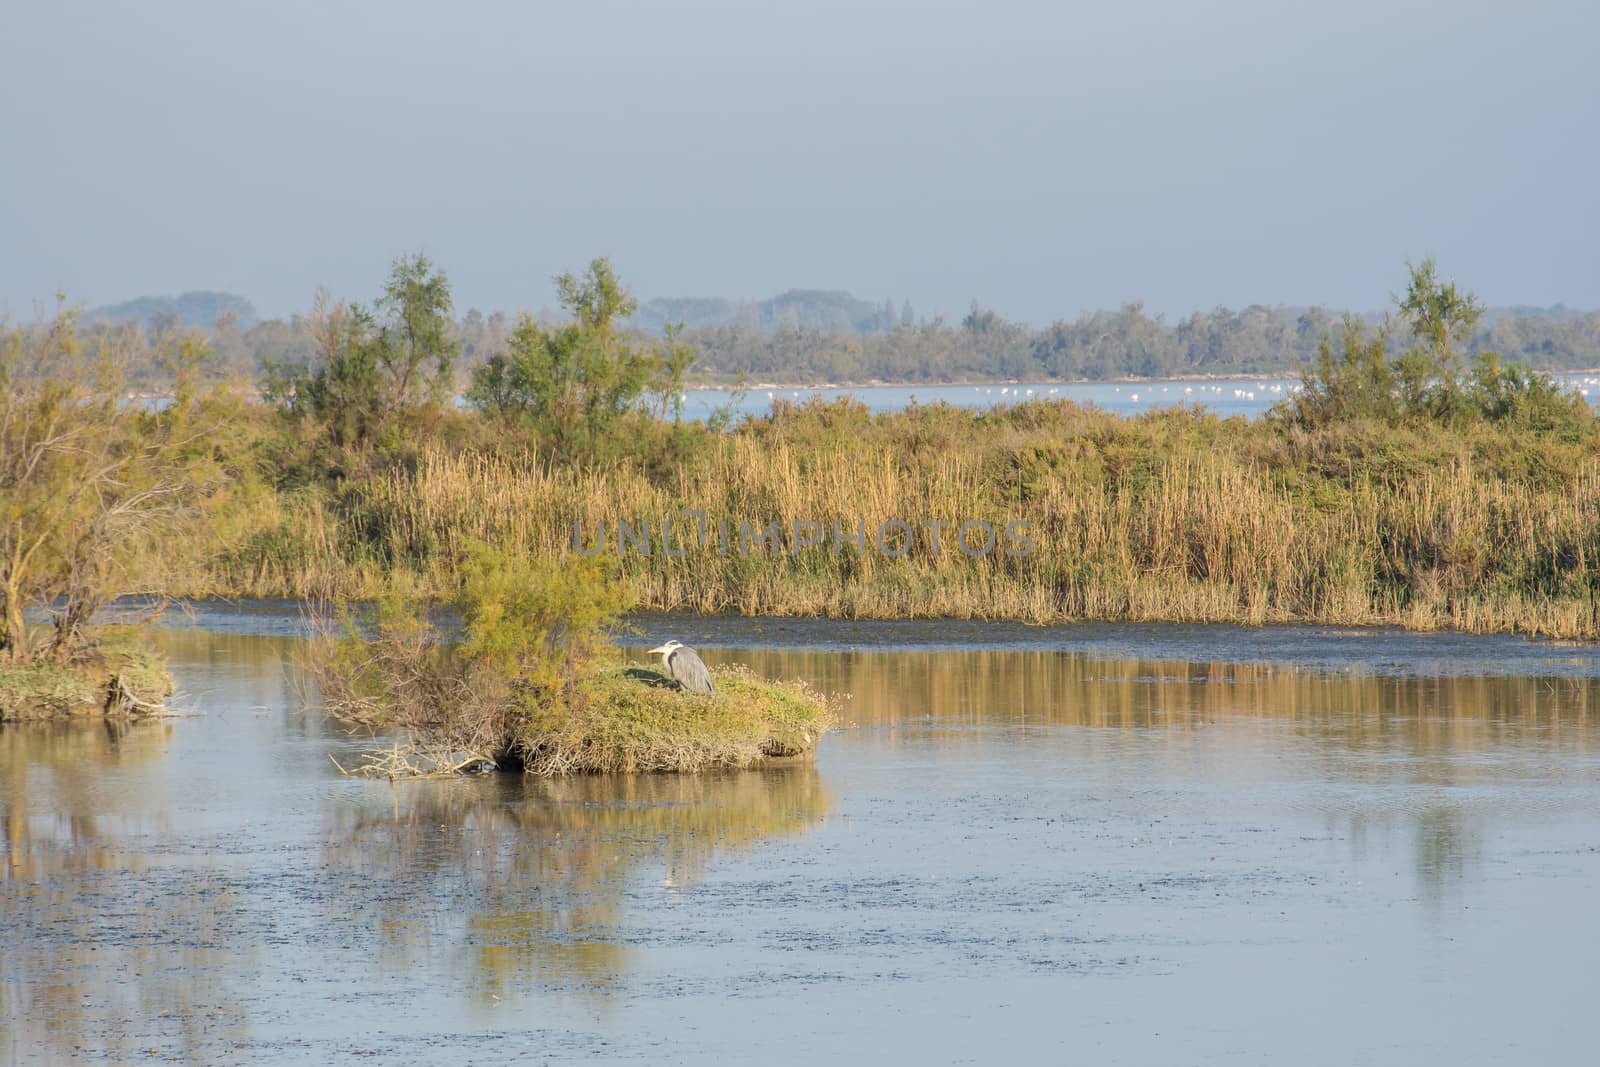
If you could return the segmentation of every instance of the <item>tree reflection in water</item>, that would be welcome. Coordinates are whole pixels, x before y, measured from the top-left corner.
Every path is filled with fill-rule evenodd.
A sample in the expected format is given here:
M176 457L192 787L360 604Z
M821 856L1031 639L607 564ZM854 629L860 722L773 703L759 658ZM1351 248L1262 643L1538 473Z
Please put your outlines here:
M707 661L735 659L770 677L799 677L829 691L848 692L845 719L868 728L893 726L877 739L886 747L988 745L988 734L961 726L1067 726L1151 733L1174 738L1226 726L1229 749L1242 753L1254 747L1296 761L1283 777L1354 787L1329 794L1325 816L1331 828L1349 840L1353 857L1409 849L1420 892L1436 904L1466 875L1481 851L1482 820L1470 812L1474 788L1496 788L1504 803L1540 803L1521 787L1547 779L1558 756L1592 757L1600 751L1600 679L1589 677L1430 675L1306 669L1259 663L1110 659L1070 652L995 650L881 653L711 649ZM1432 791L1427 804L1396 803L1396 788L1415 799L1414 785Z
M814 765L801 762L749 771L694 775L619 775L547 779L496 774L472 781L423 781L380 787L388 803L330 811L324 864L367 886L362 896L375 904L383 934L377 946L382 968L404 968L437 951L441 938L455 944L486 997L530 981L562 988L612 985L627 969L627 947L618 939L625 892L643 882L669 890L698 882L716 854L748 848L765 839L802 832L824 818L830 801ZM331 901L341 909L353 898Z
M706 879L729 857L819 825L834 805L815 766L804 763L736 774L375 783L341 778L326 758L367 746L292 699L285 672L294 642L178 633L170 644L181 681L218 714L130 729L94 722L0 727L0 1061L69 1058L81 1049L117 1063L158 1051L169 1059L213 1060L221 1050L273 1053L320 1018L325 1051L344 1039L357 1015L374 1031L425 1004L487 1018L495 998L547 1005L576 989L585 1018L629 999L602 995L720 929L696 910L720 898ZM1131 845L1105 836L1096 820L1125 829L1170 816L1179 848L1219 833L1242 869L1327 869L1313 851L1337 849L1334 866L1407 873L1384 891L1416 899L1434 916L1459 894L1483 889L1482 864L1506 853L1505 834L1521 834L1589 797L1600 752L1600 679L1407 675L1184 660L1116 660L1065 651L821 652L708 649L706 657L847 694L846 729L823 746L823 765L841 791L911 798L903 816L939 830L956 817L940 801L968 790L1018 795L1018 805L1075 803L1084 833L1053 823L1050 841L1084 848L1086 863L1127 872ZM844 884L877 857L833 851L825 850ZM1259 826L1293 834L1276 854L1255 852ZM751 903L751 915L780 914L768 899ZM722 912L722 937L745 920ZM997 856L1018 843L1000 829Z
M3 835L4 870L0 870L0 1019L0 1048L48 1047L63 1055L87 1049L116 1062L148 1054L149 1039L126 1026L127 1019L161 1019L161 1052L181 1059L203 1059L212 1041L239 1039L248 1028L232 977L254 965L256 940L239 936L243 919L230 875L204 864L197 869L141 847L139 838L168 836L172 829L170 801L160 789L129 798L107 794L106 781L113 771L156 764L175 727L169 722L130 723L93 719L0 727L0 831Z

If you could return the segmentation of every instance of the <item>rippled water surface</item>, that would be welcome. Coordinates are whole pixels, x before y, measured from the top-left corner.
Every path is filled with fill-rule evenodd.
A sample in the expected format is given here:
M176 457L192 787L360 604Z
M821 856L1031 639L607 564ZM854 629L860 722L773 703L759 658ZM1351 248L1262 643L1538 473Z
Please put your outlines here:
M680 635L719 659L848 693L848 727L826 737L814 763L736 774L537 781L510 776L392 785L342 779L334 764L373 744L300 707L293 606L208 607L160 635L194 715L124 728L97 723L0 727L0 1062L168 1060L325 1062L357 1054L383 1062L613 1059L758 1062L1070 1060L1095 1063L1588 1063L1592 963L1600 943L1600 661L1593 648L1454 636L1291 628L875 624L640 618L637 640Z

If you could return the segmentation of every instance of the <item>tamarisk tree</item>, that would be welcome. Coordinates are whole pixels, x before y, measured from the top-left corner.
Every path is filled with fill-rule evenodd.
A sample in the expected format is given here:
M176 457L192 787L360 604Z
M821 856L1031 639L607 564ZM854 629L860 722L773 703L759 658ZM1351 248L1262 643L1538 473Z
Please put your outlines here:
M40 658L71 659L93 650L86 629L94 613L111 597L147 590L171 548L162 544L201 514L192 505L219 482L221 471L212 461L189 381L180 380L172 397L156 400L136 398L123 391L122 352L102 337L94 346L83 343L73 311L61 307L47 320L24 329L0 325L0 659L20 663ZM188 336L173 340L175 365L193 370L206 356L204 341ZM39 609L49 620L47 627L31 624L29 609Z
M317 356L310 365L292 368L268 357L264 393L292 416L306 415L323 423L334 444L354 448L396 444L419 418L428 422L447 406L454 389L454 367L459 349L451 316L454 304L448 279L423 253L395 259L382 295L369 308L332 301L326 290L319 290L307 325Z
M595 258L581 275L565 272L554 279L559 301L571 320L550 326L526 314L519 319L503 354L494 356L475 370L466 397L474 406L509 426L531 431L559 460L603 461L615 447L614 432L630 416L649 412L664 420L668 412L681 413L681 393L695 351L681 339L681 327L668 326L662 345L639 344L622 326L638 307L634 297L618 278L608 259Z

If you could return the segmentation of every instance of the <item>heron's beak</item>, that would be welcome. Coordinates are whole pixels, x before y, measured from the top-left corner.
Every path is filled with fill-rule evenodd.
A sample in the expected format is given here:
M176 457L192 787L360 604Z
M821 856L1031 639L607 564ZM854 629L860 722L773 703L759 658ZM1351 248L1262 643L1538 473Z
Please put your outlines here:
M663 654L667 651L666 646L662 646L650 649L647 654L653 655L658 654Z

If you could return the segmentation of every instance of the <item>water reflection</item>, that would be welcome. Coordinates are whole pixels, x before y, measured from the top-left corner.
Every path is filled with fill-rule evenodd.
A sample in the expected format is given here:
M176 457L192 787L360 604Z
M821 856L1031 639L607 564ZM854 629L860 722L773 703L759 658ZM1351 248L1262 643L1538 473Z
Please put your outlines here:
M808 999L830 989L880 996L885 974L936 991L955 969L1006 988L1101 957L1112 970L1149 958L1151 983L1257 941L1264 915L1281 937L1334 928L1362 958L1381 958L1396 930L1436 928L1442 945L1476 934L1452 917L1479 915L1523 851L1541 850L1542 891L1568 889L1600 792L1600 678L1376 674L1185 659L1114 659L1050 650L843 652L705 649L705 657L844 693L847 728L825 740L816 761L737 774L375 783L343 779L330 763L367 745L299 704L292 639L173 630L162 636L193 717L129 727L99 722L0 726L0 1062L70 1058L82 1050L105 1059L307 1056L296 1040L307 1033L319 1060L363 1050L354 1040L408 1024L453 1034L507 1027L503 1004L562 1029L577 1016L606 1033L687 983L700 993L705 1035L741 1026L719 1006L766 984L783 988L783 1017L813 1018ZM447 1041L433 1058L456 1061L463 1049ZM403 1044L396 1062L429 1057Z
M116 1061L155 1053L202 1060L212 1042L242 1033L243 1014L223 998L254 958L254 944L239 934L235 887L211 869L172 870L160 848L148 846L174 832L172 809L164 778L154 774L136 796L118 797L114 784L125 771L158 769L176 726L169 722L119 723L100 720L0 728L0 815L6 864L0 874L0 1018L0 1053L51 1047L59 1054L89 1050ZM125 1022L132 1019L164 1020L158 1041Z
M0 837L4 838L5 878L29 880L86 868L107 868L119 863L117 832L104 833L104 822L117 817L103 811L95 771L117 762L157 759L171 728L168 722L138 723L110 720L31 724L26 728L0 726Z
M711 649L708 661L739 660L772 677L801 677L829 691L847 694L845 717L891 749L978 748L995 744L991 727L1070 727L1130 732L1174 755L1173 761L1130 764L1125 774L1129 787L1145 787L1195 775L1191 761L1200 735L1221 748L1219 766L1282 797L1282 803L1315 816L1346 842L1353 861L1405 857L1424 900L1443 902L1452 884L1470 876L1483 853L1484 825L1496 819L1538 818L1560 800L1550 785L1595 782L1600 751L1600 678L1410 676L1298 670L1274 665L1156 660L1109 660L1075 653L998 651L862 653Z
M213 700L229 688L240 699L229 714L131 725L92 721L0 727L0 816L5 858L0 884L0 1062L87 1055L119 1061L153 1056L192 1061L213 1059L218 1048L278 1052L250 1005L292 999L300 989L335 988L358 972L379 986L399 975L465 989L486 1005L536 986L607 989L627 970L628 948L619 936L626 892L640 883L668 892L697 883L717 855L735 856L765 839L801 834L824 818L831 801L811 764L696 777L620 776L554 781L508 776L384 785L338 779L325 758L329 745L365 743L331 732L308 737L304 713L282 699L273 711L274 739L262 749L238 751L238 741L262 728L254 697L283 681L273 669L236 671L232 688L203 670L210 648L187 641L189 661Z
M350 879L350 886L403 886L404 892L377 892L375 917L382 925L379 967L406 968L446 944L475 979L478 995L498 999L526 981L567 988L612 985L627 967L628 946L617 940L626 892L642 883L671 892L701 880L715 855L728 856L762 841L803 832L826 817L829 797L815 766L799 763L770 769L691 776L621 775L554 780L502 775L461 782L416 782L382 790L384 802L330 810L323 859L326 868ZM444 911L430 905L442 897L453 901ZM336 893L335 906L344 910L348 897Z
M980 743L984 736L948 726L1005 723L1085 727L1187 730L1218 723L1257 719L1292 725L1302 736L1325 741L1328 759L1358 777L1372 764L1350 758L1374 751L1448 754L1451 758L1421 769L1448 777L1462 769L1461 755L1532 744L1541 751L1595 752L1600 716L1600 678L1426 677L1302 671L1284 666L1207 662L1102 659L1077 653L992 651L863 653L707 649L708 662L742 662L770 677L805 679L829 691L847 695L847 718L864 727L922 721L939 724L938 735L946 744Z

